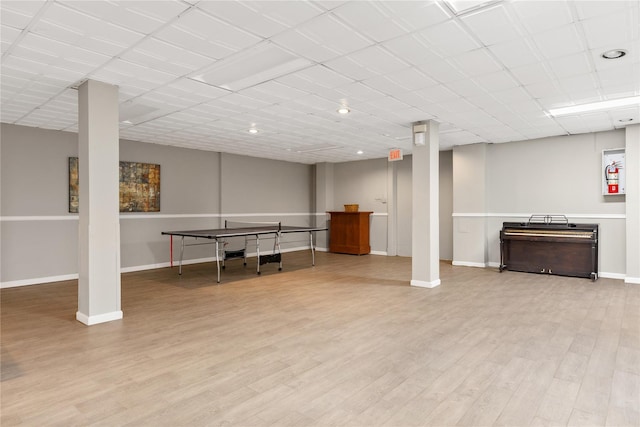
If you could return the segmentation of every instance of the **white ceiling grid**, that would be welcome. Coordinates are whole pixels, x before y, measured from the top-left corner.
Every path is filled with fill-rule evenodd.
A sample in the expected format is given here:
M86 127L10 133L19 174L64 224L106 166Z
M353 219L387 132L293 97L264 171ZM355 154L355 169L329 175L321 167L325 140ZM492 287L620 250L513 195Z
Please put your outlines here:
M551 108L640 95L640 0L458 1L252 1L173 0L155 1L3 0L0 4L1 86L1 122L77 132L77 84L90 78L119 86L121 138L161 144L310 163L386 157L389 149L399 147L411 153L410 123L430 119L440 122L440 148L480 142L502 142L620 128L640 120L638 107L554 119L545 113ZM602 52L613 49L625 49L628 55L616 60L602 59ZM352 112L344 117L336 112L340 103L346 103ZM250 126L259 129L259 134L248 134Z

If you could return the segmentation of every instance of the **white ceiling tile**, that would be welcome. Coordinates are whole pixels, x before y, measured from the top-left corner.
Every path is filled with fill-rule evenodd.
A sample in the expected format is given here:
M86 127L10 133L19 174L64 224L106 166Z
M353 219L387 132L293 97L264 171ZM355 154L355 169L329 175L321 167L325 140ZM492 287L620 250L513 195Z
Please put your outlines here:
M0 5L2 6L0 16L0 22L3 27L7 27L16 30L20 31L26 28L29 23L31 22L32 16L23 14L21 11L15 11L11 9L4 4L8 2L3 1Z
M477 83L473 80L464 78L464 79L446 83L446 87L450 89L461 97L463 98L478 97L486 97L488 94L488 90L481 83Z
M548 59L552 59L578 53L584 50L588 46L584 46L574 25L569 25L538 34L533 37L533 41L536 45L543 56ZM557 42L561 39L561 43Z
M275 81L269 81L240 92L249 96L260 98L264 100L269 100L274 103L300 98L309 94L309 93L286 85Z
M380 42L403 35L405 31L391 19L389 15L384 13L384 9L378 3L348 2L332 11L333 14L338 17L348 25L361 33L374 40Z
M389 51L406 62L412 65L422 65L434 61L438 61L443 58L429 49L429 43L422 37L417 37L414 35L408 35L392 40L388 41L382 44Z
M402 86L395 81L390 79L386 76L378 76L370 79L364 80L362 83L365 85L383 93L388 96L392 96L398 92L402 92L407 90L407 88Z
M1 51L3 56L18 37L19 37L22 32L22 30L10 27L6 25L0 25L0 41Z
M351 83L353 80L342 75L327 67L321 65L317 65L305 69L299 72L299 76L322 86L329 88L334 88Z
M534 48L532 48L530 40L523 38L519 38L507 42L494 45L488 48L505 67L510 68L522 66L538 62L542 59L538 57L538 54Z
M487 48L483 48L467 52L446 60L456 65L457 69L461 70L466 74L471 77L500 71L502 68L493 58L488 52Z
M340 87L339 89L346 94L347 101L351 103L354 102L365 102L374 99L380 98L386 95L385 94L376 89L365 84L361 82L354 82L347 85Z
M598 72L599 81L603 88L625 86L631 90L637 90L640 83L640 79L637 78L640 74L640 64L635 63L626 68L618 67L605 69Z
M131 77L135 77L148 80L150 82L164 84L176 79L176 75L170 74L168 73L150 69L134 63L120 59L115 59L105 66L103 70L112 70L124 75Z
M417 68L428 75L428 76L441 83L445 83L459 80L468 77L453 65L444 60L423 64Z
M625 11L615 14L610 14L589 19L581 22L589 48L594 49L604 47L610 45L618 45L623 44L635 39L638 47L638 32L639 28L638 13L638 9L631 13Z
M405 68L398 71L387 74L385 77L394 82L401 88L409 90L412 89L419 89L435 85L438 83L427 76L427 75L416 68L411 67L409 68Z
M73 9L103 21L111 21L117 23L118 26L140 32L150 33L163 25L165 19L176 17L187 8L183 5L181 5L177 2L157 2L154 8L145 8L144 13L128 6L142 3L139 7L144 5L145 2L116 2L94 1L60 0L60 3L71 9ZM173 6L173 12L171 16L164 16L161 18L154 18L153 11L160 7L168 5Z
M205 1L197 3L197 7L224 21L236 23L234 25L250 33L266 38L270 37L287 29L286 25L256 10L252 9L250 4L236 1Z
M575 6L580 20L585 20L597 17L607 16L607 15L620 12L624 10L629 10L630 6L637 9L638 5L637 1L622 1L600 0L593 0L589 1L585 1L575 2Z
M246 4L261 14L269 17L281 23L290 27L295 27L304 22L308 21L314 17L324 13L324 10L311 3L298 1L288 2L276 0L256 0L254 1L247 1Z
M456 21L449 21L423 30L419 34L423 36L429 41L431 48L443 57L448 57L458 55L481 47Z
M386 50L377 46L373 46L351 54L349 57L356 62L377 74L383 75L407 68L408 64Z
M502 3L495 6L482 9L476 12L472 12L461 17L462 22L469 27L485 46L489 46L521 37L523 32L519 30L519 24L513 21Z
M376 74L371 70L367 69L349 57L345 56L340 58L331 60L326 62L325 65L331 69L353 80L357 80L359 81L374 77Z
M480 75L472 78L475 83L489 93L496 91L500 91L516 87L520 84L507 72L502 70L496 72Z
M536 63L525 66L512 68L510 71L518 81L519 81L521 85L526 85L541 82L547 81L552 78L547 71L543 63Z
M521 87L514 88L502 91L498 91L491 93L491 96L500 102L507 105L511 103L522 102L529 101L532 97Z
M439 103L442 108L451 112L463 113L467 113L473 111L478 110L477 106L465 99L459 98L453 100Z
M584 74L596 71L592 69L589 56L585 53L582 52L577 54L557 58L549 60L548 63L551 69L557 78L564 78Z
M558 106L640 94L638 1L589 3L568 1L534 2L523 0L497 2L454 16L444 3L387 1L365 2L248 1L206 2L187 0L108 2L37 2L1 0L1 40L3 57L0 69L2 120L33 126L77 132L77 91L65 89L86 78L118 85L122 112L138 110L135 126L123 126L123 138L193 148L310 162L347 160L357 148L366 149L362 158L385 157L391 145L411 148L409 122L434 118L442 123L441 148L456 144L482 141L497 142L624 127L618 119L629 112L615 112L564 125L545 116L543 109ZM241 63L266 46L273 46L289 59L303 61L292 68L265 77L263 62ZM260 75L264 80L226 90L194 79L225 67L236 80L241 74ZM341 148L305 154L294 152L302 140L306 145L333 144ZM599 56L602 50L625 48L629 54L618 61L606 61ZM339 100L346 100L353 112L345 118L336 114ZM261 129L261 139L252 138L245 130L253 122Z
M391 16L404 27L410 30L418 30L444 22L450 19L451 15L445 10L439 2L425 2L403 1L392 1L390 2L385 2L381 5L390 12Z
M547 82L543 82L526 85L525 88L534 98L545 98L557 96L562 96L562 90L559 86L555 81L549 81Z
M18 0L3 0L0 4L0 11L2 16L0 19L4 22L5 18L7 20L19 19L14 14L16 13L30 19L34 17L39 12L43 6L48 6L46 0L34 0L30 1ZM7 13L7 15L3 14Z
M194 71L213 63L212 58L191 52L155 38L147 38L140 43L134 48L120 55L121 58L135 63L146 65L154 69L159 69L176 74L186 74Z
M155 33L154 36L159 39L171 44L177 47L182 48L203 56L219 59L227 56L237 51L231 47L217 43L213 40L208 40L189 31L180 27L174 25L170 25Z
M343 55L338 51L318 43L307 36L295 30L290 30L269 39L274 43L283 47L301 57L305 57L317 62L323 62Z
M459 98L458 94L452 91L443 85L437 85L415 91L418 94L430 102L434 103L438 103L450 101L454 100Z
M540 1L521 0L510 3L510 7L513 8L526 29L532 34L541 33L556 28L565 26L573 22L571 11L567 1Z
M594 73L588 73L580 75L573 75L569 77L558 79L558 85L562 88L563 92L568 94L573 95L589 90L595 91L598 88L597 77Z
M85 37L107 40L111 43L123 47L140 40L144 35L139 32L126 29L105 21L102 21L84 13L72 9L57 3L53 3L47 10L47 15L41 19L51 24L67 28Z

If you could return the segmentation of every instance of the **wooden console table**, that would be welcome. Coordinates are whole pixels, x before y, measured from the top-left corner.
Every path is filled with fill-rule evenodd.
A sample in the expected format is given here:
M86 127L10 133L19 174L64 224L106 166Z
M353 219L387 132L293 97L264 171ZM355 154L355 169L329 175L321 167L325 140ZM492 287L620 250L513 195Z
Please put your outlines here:
M372 212L355 212L331 211L327 213L331 214L330 234L329 251L339 253L354 254L358 255L367 254L371 252L369 237L369 218Z

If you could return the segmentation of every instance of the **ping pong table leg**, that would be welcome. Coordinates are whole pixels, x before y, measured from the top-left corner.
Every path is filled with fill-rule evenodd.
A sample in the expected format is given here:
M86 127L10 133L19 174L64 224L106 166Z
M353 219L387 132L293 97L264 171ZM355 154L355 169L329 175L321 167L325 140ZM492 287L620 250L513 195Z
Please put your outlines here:
M182 266L184 247L184 236L182 236L181 239L181 248L180 252L179 269L179 275L183 274L182 273Z
M312 266L315 266L315 253L313 239L313 232L309 232L310 241L310 245L312 257Z
M259 235L256 234L256 244L257 262L257 274L260 275L260 258L259 239Z
M173 268L173 235L170 235L170 267Z
M280 254L279 265L279 271L281 271L283 266L282 263L280 240L281 233L279 230L276 234L276 236L274 244L274 253L276 253L276 245L277 247L277 253Z
M216 238L215 243L216 249L215 247L216 255L217 275L217 283L220 283L220 269L219 250L219 243L217 239Z

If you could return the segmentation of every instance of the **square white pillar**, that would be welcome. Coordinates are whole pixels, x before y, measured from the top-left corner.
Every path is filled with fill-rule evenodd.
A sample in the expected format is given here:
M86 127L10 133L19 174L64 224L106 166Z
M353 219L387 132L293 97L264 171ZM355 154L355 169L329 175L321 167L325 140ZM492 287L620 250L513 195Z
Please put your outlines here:
M411 285L430 288L440 285L439 266L439 138L438 134L439 124L433 121L415 123L413 127L414 145L412 152L412 274Z
M79 130L78 134L79 150L79 185L78 302L77 320L88 325L121 319L123 315L121 308L120 245L119 208L119 149L118 92L117 86L89 80L79 87L78 107L79 113Z

